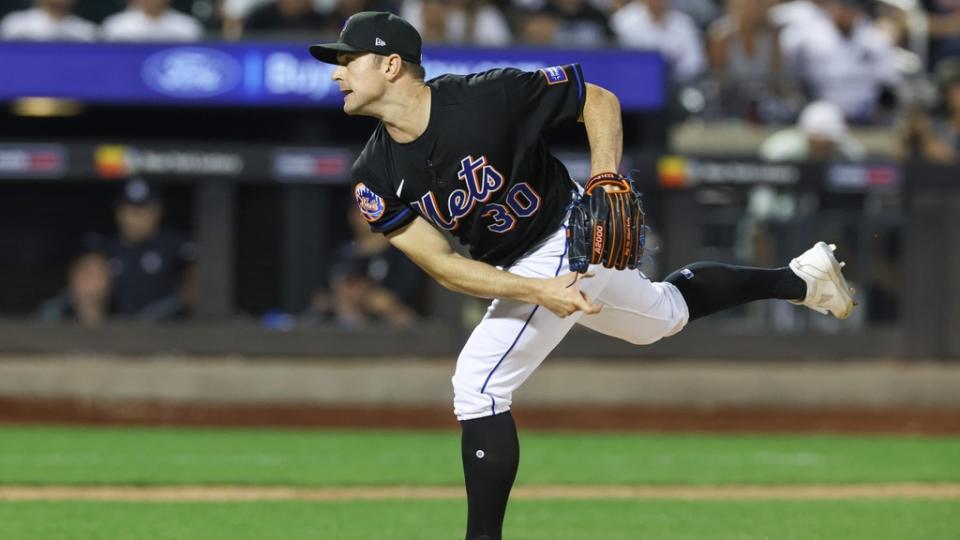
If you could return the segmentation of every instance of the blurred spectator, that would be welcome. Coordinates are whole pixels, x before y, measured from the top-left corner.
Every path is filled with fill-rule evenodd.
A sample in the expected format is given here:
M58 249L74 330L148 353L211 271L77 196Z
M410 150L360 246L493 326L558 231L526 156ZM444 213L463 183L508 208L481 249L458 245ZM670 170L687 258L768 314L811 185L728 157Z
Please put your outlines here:
M316 33L324 27L326 19L315 10L311 0L274 0L253 9L243 22L244 32L271 32L288 31L305 33L309 32Z
M171 7L171 0L130 0L127 10L106 18L102 25L103 38L112 41L195 41L203 38L203 28L197 20L176 10Z
M452 1L430 0L407 0L402 6L401 15L418 29L425 43L470 43L487 46L504 46L511 43L512 37L508 23L499 9L491 2L484 0L456 0Z
M29 0L8 0L4 2L0 2L0 19L13 12L28 9L33 5L33 2Z
M827 20L827 16L821 6L822 0L790 0L772 5L770 9L770 18L774 25L786 31L815 20Z
M878 12L878 21L884 32L891 36L892 41L918 54L928 62L925 67L931 68L943 59L960 55L960 3L955 0L922 0L918 3L909 1L883 1Z
M782 44L792 72L806 87L812 98L828 100L840 106L849 121L873 122L880 92L891 89L900 82L901 76L896 70L895 51L887 36L875 28L867 14L868 5L872 0L823 0L822 16L812 11L799 21L785 28Z
M596 47L606 45L612 36L606 16L599 10L584 0L549 0L543 10L557 17L559 24L554 37L558 44L577 47Z
M800 116L796 127L779 131L770 136L760 147L760 156L767 161L825 161L829 160L854 161L864 159L866 150L854 139L849 134L842 110L833 103L825 101L816 101L806 106Z
M956 163L960 154L960 57L939 62L935 74L939 96L939 106L933 118L921 106L912 106L905 112L905 118L900 130L900 157L904 159L920 159L943 163Z
M506 4L510 4L514 7L524 11L537 11L541 10L548 4L549 0L502 0L498 3L502 6ZM626 4L630 0L588 0L588 4L605 14L609 14Z
M43 303L38 310L37 317L44 322L55 323L74 322L87 326L96 326L104 322L111 312L111 280L110 265L105 255L97 252L87 252L76 258L69 267L67 288L59 295Z
M0 21L0 39L9 40L28 40L49 41L58 40L91 41L95 40L97 36L97 27L92 23L73 14L74 0L36 0L33 8L11 13Z
M362 327L383 322L395 327L406 327L413 323L416 318L415 312L400 301L392 291L377 282L370 276L368 259L357 254L345 255L332 267L330 286L332 298L320 290L315 294L305 320L313 322L335 322L338 326L349 329Z
M559 18L554 14L541 11L531 11L525 13L519 17L519 41L528 45L549 46L554 45L557 41L557 36L561 22Z
M256 8L269 2L271 0L222 0L222 10L228 15L240 19L244 19Z
M225 39L233 40L238 39L242 36L244 19L251 13L253 9L268 2L270 0L222 0L219 9L219 13L222 20L222 34Z
M422 303L424 286L426 282L425 275L421 269L401 252L392 246L384 235L373 233L370 229L370 223L362 216L352 199L348 213L348 220L354 239L348 246L341 246L342 254L355 254L369 261L368 269L371 279L392 291L407 307L416 308Z
M784 74L779 43L779 30L771 24L768 15L770 0L728 0L726 15L711 26L708 36L707 49L711 67L720 82L724 109L755 120L769 116L759 109L774 100L777 95L785 93Z
M351 202L349 213L349 222L355 238L352 242L342 245L336 250L335 261L331 268L330 292L316 291L305 317L308 321L323 322L334 322L343 327L352 328L380 322L384 322L393 326L409 326L417 317L416 307L422 303L425 278L421 270L398 250L392 247L384 236L372 233L366 220Z
M107 254L113 278L112 303L118 315L134 318L143 321L167 320L184 315L193 303L193 271L192 264L196 257L195 246L179 233L161 230L163 211L162 199L155 187L140 179L132 179L125 184L115 214L119 236L105 239L96 238L94 247Z
M214 18L222 6L224 0L172 0L171 6L176 9L195 18L204 26Z
M701 31L705 31L709 26L721 17L722 12L718 4L712 0L672 0L671 4L671 8L686 14L691 17L696 25Z
M674 81L681 82L687 81L701 74L706 66L704 48L699 31L691 18L687 15L670 8L670 0L633 0L614 13L611 18L611 25L621 45L627 47L660 50L670 68Z
M80 17L98 24L102 22L107 17L125 9L127 5L127 0L75 0L73 12Z
M926 22L927 31L929 36L929 65L934 66L944 59L960 55L960 2L953 0L921 0L922 9L927 13Z
M463 40L464 15L459 2L453 3L440 0L412 0L404 3L401 14L405 18L419 31L424 43L435 43L458 42Z
M394 2L373 0L320 0L324 5L320 11L324 16L325 24L321 32L335 39L345 25L347 19L358 12L367 11L384 11L397 12L398 9Z
M511 44L513 37L508 22L504 15L494 2L487 0L466 0L464 12L466 20L464 33L471 43L484 46L506 46Z

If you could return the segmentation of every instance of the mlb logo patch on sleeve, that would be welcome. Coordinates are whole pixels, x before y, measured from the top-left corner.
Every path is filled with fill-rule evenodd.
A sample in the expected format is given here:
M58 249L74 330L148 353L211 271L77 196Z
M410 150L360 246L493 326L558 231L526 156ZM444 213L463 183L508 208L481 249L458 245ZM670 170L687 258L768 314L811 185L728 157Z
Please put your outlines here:
M554 66L541 69L540 71L544 74L548 85L564 83L568 82L568 77L562 66Z

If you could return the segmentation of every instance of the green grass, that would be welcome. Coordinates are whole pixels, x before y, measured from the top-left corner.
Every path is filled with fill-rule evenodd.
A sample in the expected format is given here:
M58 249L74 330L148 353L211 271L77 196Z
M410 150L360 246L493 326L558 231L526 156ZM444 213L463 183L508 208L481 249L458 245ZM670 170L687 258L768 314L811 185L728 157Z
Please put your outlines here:
M314 486L381 485L460 485L459 436L452 432L364 432L264 430L112 429L38 427L1 427L0 432L0 484L233 484ZM521 466L518 484L747 484L934 482L960 482L960 437L938 438L820 436L604 434L564 434L521 432Z
M457 433L292 431L288 430L110 429L39 427L0 427L0 484L233 484L313 486L385 485L462 485ZM773 484L917 482L960 482L960 438L610 434L559 434L523 432L519 484ZM504 535L510 540L903 540L960 540L960 500L857 500L841 501L519 500L511 502ZM466 503L462 500L392 501L197 503L88 502L0 502L0 540L412 540L451 540L462 537Z
M835 540L957 540L960 529L960 504L953 501L712 502L649 501L517 501L511 504L504 533L509 540ZM338 503L161 503L0 503L0 538L39 540L295 540L452 540L463 536L464 503L456 501L395 501Z

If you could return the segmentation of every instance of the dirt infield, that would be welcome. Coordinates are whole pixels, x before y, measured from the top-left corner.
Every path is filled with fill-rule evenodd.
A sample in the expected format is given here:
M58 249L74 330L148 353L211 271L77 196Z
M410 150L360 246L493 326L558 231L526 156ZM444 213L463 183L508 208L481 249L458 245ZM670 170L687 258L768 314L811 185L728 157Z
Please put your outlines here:
M520 406L513 413L523 429L578 430L636 430L724 432L804 432L950 434L960 433L960 409L902 408L832 408L721 407L713 408L679 407L597 406L529 407ZM458 425L449 408L441 407L361 406L321 406L314 404L297 405L174 403L143 401L110 401L8 398L0 398L0 423L42 423L104 425L232 426L239 427L270 426L320 428L456 429Z
M53 486L36 487L23 486L0 487L0 501L79 501L190 502L297 501L401 500L460 499L465 497L463 487L422 487L402 486L380 487L314 488L228 486L218 487L196 486L158 487L101 486L91 487ZM913 499L960 500L960 484L879 484L865 485L749 486L517 486L512 493L512 499L544 500L559 499L642 499L697 500L771 500Z

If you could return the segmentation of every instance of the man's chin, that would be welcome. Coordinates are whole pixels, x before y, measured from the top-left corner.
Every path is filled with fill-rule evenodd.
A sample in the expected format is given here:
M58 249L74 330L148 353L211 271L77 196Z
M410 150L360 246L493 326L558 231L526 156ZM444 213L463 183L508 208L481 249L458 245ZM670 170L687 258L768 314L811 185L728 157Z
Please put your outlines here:
M365 112L362 107L350 106L344 105L343 110L344 113L351 116L371 116Z

